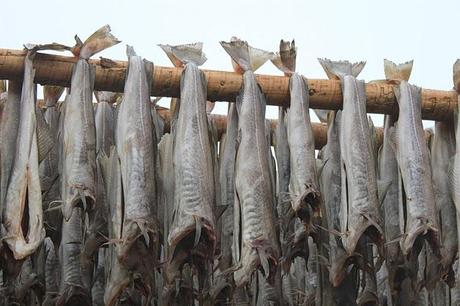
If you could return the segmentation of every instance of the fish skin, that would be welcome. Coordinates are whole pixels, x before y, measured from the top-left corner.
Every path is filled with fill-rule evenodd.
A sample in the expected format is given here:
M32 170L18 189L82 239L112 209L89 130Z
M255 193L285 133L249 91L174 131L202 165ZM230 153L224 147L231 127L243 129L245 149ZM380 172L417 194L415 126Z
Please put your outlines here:
M139 280L145 290L145 298L150 301L154 286L154 274L153 270L156 263L156 257L151 255L158 251L158 223L156 217L157 206L156 173L156 143L154 127L152 121L150 105L150 93L151 77L153 70L153 64L136 55L132 47L127 46L127 52L129 59L129 67L126 79L123 100L119 106L115 139L117 151L120 161L123 196L123 207L121 243L119 248L118 257L120 263L131 272L139 273Z
M381 246L383 242L383 238L377 194L377 187L375 163L371 147L369 126L366 114L366 103L364 81L358 81L354 76L344 75L342 82L344 99L340 135L340 139L342 166L342 190L348 190L348 192L342 192L343 209L347 209L347 219L346 228L342 228L342 232L347 234L341 239L348 254L352 254L361 236L366 233L375 243Z
M402 284L402 275L404 275L405 266L405 261L399 243L395 243L400 237L402 232L400 227L402 215L399 214L403 211L400 209L402 193L399 181L399 170L395 154L391 146L390 133L390 129L394 126L395 118L390 115L385 115L384 120L384 133L382 146L379 152L378 169L379 180L391 182L385 197L381 203L383 210L385 228L384 226L386 240L390 242L385 247L385 260L388 271L388 281L393 295L399 294Z
M94 273L94 281L91 288L92 302L94 306L104 306L105 280L105 251L108 249L100 248L98 251L97 262L96 267Z
M97 155L100 151L104 151L106 155L110 154L110 148L115 144L114 137L115 132L114 115L114 108L112 105L116 100L120 94L108 92L96 92L96 96L99 99L95 109L95 120L96 142L96 153Z
M4 240L13 253L15 260L22 259L32 254L41 244L45 236L45 231L43 227L43 220L42 199L38 169L38 154L35 110L36 96L36 86L33 82L35 71L33 67L33 53L29 52L25 59L24 79L21 96L19 120L19 131L17 137L13 166L6 194L5 205L3 213L3 222L2 235ZM27 214L27 231L25 234L22 229L24 214Z
M287 120L287 132L290 155L290 190L292 200L291 202L293 210L302 221L308 231L311 226L311 220L314 213L318 213L322 202L317 175L315 155L315 144L309 114L308 88L306 82L303 77L297 74L293 74L290 79L290 95L291 97Z
M449 170L450 162L453 158L455 154L455 134L454 127L452 122L435 122L435 133L432 140L431 147L431 157L432 179L434 187L436 205L441 222L439 222L441 231L441 276L451 288L453 286L455 277L452 267L458 252L457 222L455 205L450 194L449 183Z
M8 94L2 110L0 124L0 193L0 213L3 214L9 178L12 172L16 147L16 143L19 126L20 106L22 86L22 82L8 81Z
M89 289L85 287L84 278L80 257L83 240L83 233L84 229L82 224L83 212L82 208L76 207L73 211L69 220L63 220L62 227L62 239L59 252L60 252L61 266L61 283L59 292L59 296L56 302L56 305L91 305L91 299Z
M109 248L107 253L106 268L106 283L104 297L104 301L105 305L115 305L125 289L131 283L130 275L127 269L121 265L118 259L118 254L120 254L120 243L122 236L123 210L123 197L122 190L121 173L119 160L115 145L111 150L109 158L104 153L101 159L101 167L106 190L108 195L107 200L109 211L108 223L109 237L116 242L109 244Z
M234 189L235 179L235 162L237 146L238 132L238 114L236 108L236 104L230 103L228 107L227 126L225 137L225 141L221 148L221 152L219 156L220 166L219 177L220 175L221 205L227 206L226 210L222 216L221 251L225 263L222 269L229 268L232 262L231 245L227 242L233 240L233 207L235 191Z
M239 143L236 160L235 177L236 194L235 203L235 230L241 228L241 233L234 232L237 261L241 264L241 268L234 273L235 282L238 287L248 283L253 272L259 268L264 258L269 262L269 271L265 271L266 277L272 280L280 254L275 225L273 198L273 192L270 178L269 159L265 134L265 99L258 86L253 71L246 71L243 75L243 86L237 102L239 118Z
M436 214L436 209L435 200L431 176L431 169L428 148L424 139L424 134L421 116L421 89L412 85L402 80L396 92L396 95L399 106L399 115L393 135L394 146L404 189L407 214L404 230L404 234L401 240L401 249L404 255L410 254L414 243L418 237L427 239L436 255L439 255L439 229ZM420 250L415 250L415 254Z
M54 245L50 237L46 237L44 240L43 245L45 253L45 294L44 298L43 305L53 305L56 301L59 285L58 286L59 274L59 259L56 254Z
M86 59L81 58L75 63L72 74L71 91L69 98L66 102L63 115L63 160L62 183L63 216L67 221L70 218L73 208L79 205L82 206L82 197L86 198L87 206L84 210L89 210L94 209L95 204L96 168L96 137L94 117L94 112L92 102L92 95L95 73L95 69Z
M213 256L216 240L214 212L215 202L215 194L213 160L208 130L208 119L206 113L206 82L203 74L194 63L187 63L181 78L181 96L179 114L174 133L174 162L175 184L174 211L173 222L169 233L168 240L172 253L168 263L168 283L172 280L171 276L175 274L186 261L191 261L200 270L199 277L203 277L201 269L205 269L209 261ZM201 228L201 237L197 245L193 246L193 237L198 234L195 229ZM199 249L207 249L206 254L200 253Z

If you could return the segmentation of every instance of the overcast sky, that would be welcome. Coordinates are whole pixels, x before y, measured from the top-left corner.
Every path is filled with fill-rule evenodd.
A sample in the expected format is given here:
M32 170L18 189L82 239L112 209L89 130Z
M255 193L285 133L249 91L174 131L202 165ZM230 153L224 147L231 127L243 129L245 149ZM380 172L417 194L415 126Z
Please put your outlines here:
M137 53L159 65L170 66L169 60L156 44L178 44L202 41L208 59L203 68L222 70L232 70L229 58L218 42L234 35L246 40L253 46L277 52L280 39L295 39L298 47L297 70L308 78L326 78L317 60L319 56L333 59L364 60L368 62L359 77L367 81L384 78L383 69L383 59L387 58L397 62L415 59L411 82L423 87L438 89L452 89L452 65L460 55L460 45L458 41L458 16L460 9L460 1L356 1L352 0L302 1L287 0L279 1L257 1L241 0L219 1L175 1L167 0L145 1L89 1L85 0L73 1L41 0L37 1L3 1L0 7L0 47L20 49L24 43L45 43L53 41L73 45L73 35L78 34L83 40L95 30L105 24L110 24L113 34L123 42L99 54L114 59L126 59L125 44L133 45ZM271 63L266 63L257 73L281 74ZM214 112L225 113L227 107L222 103ZM271 108L266 114L270 117L276 117L277 111Z

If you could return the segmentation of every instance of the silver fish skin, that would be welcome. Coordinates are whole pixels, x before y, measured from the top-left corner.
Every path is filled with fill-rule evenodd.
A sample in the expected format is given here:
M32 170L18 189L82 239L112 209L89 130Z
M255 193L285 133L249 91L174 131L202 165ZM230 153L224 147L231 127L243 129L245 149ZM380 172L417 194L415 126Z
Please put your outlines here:
M0 213L3 213L7 191L8 183L13 167L14 158L16 149L16 143L19 126L20 106L22 87L22 82L8 81L8 94L3 106L0 123L0 201Z
M435 254L439 254L439 228L436 215L436 208L428 148L425 141L421 115L421 89L402 80L396 92L399 108L399 116L393 134L393 139L401 177L405 195L405 211L406 219L404 225L404 234L401 240L401 249L404 255L410 254L416 238L426 238L431 245Z
M110 148L115 144L114 137L115 132L114 115L114 108L112 105L115 101L106 99L116 99L117 96L111 97L107 97L103 94L107 93L102 91L99 102L96 104L95 113L95 119L96 141L96 154L103 150L107 155L110 154ZM106 98L103 101L102 97Z
M36 86L33 82L35 71L33 67L33 53L29 52L25 59L24 79L21 96L17 141L12 170L6 193L5 205L3 213L3 225L2 232L4 240L12 252L16 260L23 259L33 253L41 244L45 236L45 231L43 227L43 220L42 199L38 169L38 151L35 110L36 98ZM27 229L23 228L24 218L26 218Z
M213 160L208 130L208 121L206 113L206 81L204 76L193 62L186 64L181 79L181 96L179 114L174 133L174 166L175 182L174 213L172 226L168 237L168 241L172 251L172 255L168 264L171 275L175 273L185 261L191 260L196 265L200 265L199 269L205 268L208 262L212 258L216 240L214 210L215 206L215 194ZM208 251L204 254L197 252L194 256L192 250L204 248ZM176 253L184 253L180 255Z
M221 217L221 235L220 239L221 243L220 247L222 256L222 263L221 267L223 270L230 267L232 263L232 258L231 241L233 241L233 207L235 191L234 189L235 179L235 162L237 145L238 131L238 116L235 103L230 103L228 108L227 121L227 127L224 142L221 142L221 151L219 155L219 177L220 187L221 205L226 206L226 209Z
M275 223L272 186L270 176L269 159L265 134L265 99L257 84L254 73L247 70L243 75L243 87L239 95L237 103L239 118L239 143L236 160L235 173L235 180L236 194L234 211L235 215L234 244L236 260L241 266L234 275L236 285L241 286L248 283L253 273L262 265L267 278L273 280L280 253Z
M385 197L382 202L382 206L384 217L384 227L386 240L390 242L385 247L385 263L388 270L388 281L392 292L397 293L396 289L401 287L401 280L396 276L402 275L404 267L404 258L399 243L396 243L400 237L402 232L400 227L402 215L400 215L401 209L400 209L402 194L399 178L399 170L397 160L394 151L391 146L390 129L394 126L395 122L394 117L390 115L385 115L384 120L384 126L383 143L379 152L378 165L378 175L380 180L391 182L386 193Z
M55 305L91 305L91 300L90 293L84 282L84 277L80 260L81 249L83 242L83 235L84 227L82 223L83 213L82 208L76 207L73 211L69 220L63 220L62 227L62 238L59 253L60 251L61 267L61 281L58 300Z
M145 297L149 302L154 288L154 273L153 268L157 259L153 254L158 251L158 224L156 218L157 204L156 181L156 144L155 133L150 111L150 93L151 77L153 70L153 64L136 55L132 47L128 46L127 51L129 59L128 73L126 78L124 94L118 113L116 132L116 147L120 162L123 195L122 240L118 255L119 260L129 271L139 273L141 282L145 288Z
M342 190L348 192L342 192L342 208L347 211L347 221L341 223L347 227L342 227L342 231L346 235L342 238L345 250L352 255L360 238L365 232L376 243L381 246L383 241L382 222L380 218L375 164L373 152L371 145L369 125L366 114L366 102L364 81L358 81L353 75L345 75L342 80L343 96L344 96L340 135L340 142L342 166Z
M105 280L105 253L108 249L100 248L98 251L97 262L94 273L94 282L92 285L91 292L92 298L92 302L94 306L104 306Z
M450 163L455 155L456 146L455 143L455 132L452 122L435 122L435 133L432 140L431 147L431 157L432 179L434 187L436 206L441 220L440 224L441 234L441 265L442 267L441 276L452 288L455 279L454 272L452 268L458 252L457 222L455 205L450 194L449 181L449 171Z
M315 155L315 146L309 111L308 90L306 80L301 76L297 74L293 74L290 79L290 107L288 111L287 128L287 132L290 155L290 191L292 200L291 202L293 210L302 221L308 231L311 226L311 219L314 213L318 213L322 202L317 175Z
M116 147L112 147L109 158L104 153L101 159L101 165L105 187L107 191L107 202L109 210L108 223L109 238L116 243L110 243L105 262L106 282L104 300L105 305L115 305L125 289L131 282L130 272L118 261L118 254L121 254L121 246L120 242L122 238L123 208L123 200L121 174L119 159L116 151Z
M63 215L66 220L70 218L73 208L77 206L82 207L85 213L94 209L95 201L96 171L96 138L93 103L92 98L95 75L95 67L87 61L90 57L99 52L120 42L110 32L110 26L105 25L95 32L83 42L76 36L77 45L74 49L79 60L73 66L70 91L70 96L64 108L62 132L63 136L63 156L62 185Z
M94 116L94 112L92 102L92 96L95 73L95 68L86 60L81 58L75 64L73 69L70 93L69 99L66 102L63 115L63 161L62 184L63 215L66 220L70 218L73 208L79 205L83 206L84 211L94 209L95 197L96 173L96 139Z
M52 241L49 237L45 237L43 245L45 253L45 295L43 303L45 305L51 305L55 303L56 298L58 294L59 282L59 259L56 254L54 245Z

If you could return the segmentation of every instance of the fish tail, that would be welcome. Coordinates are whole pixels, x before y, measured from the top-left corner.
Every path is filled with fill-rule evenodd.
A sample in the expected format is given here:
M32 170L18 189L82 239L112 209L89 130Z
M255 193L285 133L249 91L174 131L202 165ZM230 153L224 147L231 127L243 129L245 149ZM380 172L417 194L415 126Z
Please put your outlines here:
M408 81L411 74L412 69L413 65L413 60L408 61L404 63L398 64L396 64L390 60L384 59L384 70L386 79L395 80L401 80Z
M225 42L223 41L219 42L224 49L230 56L233 62L234 67L235 71L242 72L250 70L254 72L268 60L274 57L273 52L270 52L249 46L247 42L239 39L233 36L229 42Z
M202 50L203 46L203 42L199 42L195 43L187 44L173 46L169 45L164 45L160 44L158 45L166 54L173 64L177 67L181 67L188 63L192 63L196 65L196 66L200 66L204 64L207 59L205 55Z
M346 60L344 61L333 61L329 59L323 58L324 59L318 58L318 60L326 73L329 79L340 79L347 75L350 75L356 78L365 66L366 62L364 61L359 62L355 63L352 63Z
M78 52L73 53L81 58L87 59L99 52L121 42L116 37L111 34L111 30L109 25L105 25L99 29L90 36L86 40L82 45L81 50ZM76 38L78 46L82 42L76 36Z
M280 43L279 52L274 54L272 58L271 57L271 62L280 70L287 75L291 75L295 72L296 66L296 49L294 39L292 42L281 40Z

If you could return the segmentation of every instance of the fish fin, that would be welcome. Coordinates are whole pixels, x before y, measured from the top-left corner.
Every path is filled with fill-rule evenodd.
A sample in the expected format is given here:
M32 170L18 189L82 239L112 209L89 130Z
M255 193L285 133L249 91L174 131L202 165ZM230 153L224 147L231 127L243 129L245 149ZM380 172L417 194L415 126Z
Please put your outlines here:
M460 90L460 59L457 59L454 64L453 67L453 78L454 88L458 93Z
M383 203L390 186L391 186L392 182L392 180L377 180L377 185L378 195L379 205L381 206Z
M295 73L296 65L296 55L297 51L295 46L295 42L293 39L292 42L281 40L280 42L279 53L275 53L271 59L271 62L280 70L286 75L291 75Z
M45 120L42 110L37 106L35 111L36 117L36 134L37 138L38 158L39 163L45 159L50 151L55 145L55 140L50 130L48 125Z
M169 45L165 45L159 44L160 48L165 52L172 62L174 66L179 67L183 66L188 63L193 63L197 66L201 66L205 63L207 59L205 55L202 50L203 46L203 42L199 42L195 43L187 44L173 46Z
M147 228L143 222L138 222L137 224L142 235L145 241L147 248L149 248L150 243L150 239Z
M317 58L326 73L329 79L338 79L342 78L347 75L350 75L356 78L365 66L366 62L364 61L359 62L355 63L352 63L348 61L334 61L324 58L325 59Z
M266 253L264 248L258 248L257 250L264 273L265 278L268 278L270 274L270 265L268 259L267 253Z
M220 43L224 50L229 54L232 59L234 67L236 71L249 71L247 70L255 71L267 61L273 57L273 53L259 49L249 46L247 42L239 39L233 36L229 42L220 41Z
M194 243L193 247L196 247L199 243L201 237L202 229L203 225L202 224L201 218L199 216L195 216L194 214L195 224L195 232Z
M330 110L314 109L313 109L316 115L320 121L320 122L324 123L328 122L328 115L330 112Z
M109 25L105 25L92 34L92 35L85 40L78 55L79 57L84 59L88 59L92 56L101 51L117 44L121 42L116 37L111 34L111 30Z
M413 60L408 61L404 63L399 64L395 64L395 63L387 59L384 59L384 66L385 78L389 80L401 80L408 81L410 77L413 65Z
M43 87L43 94L45 102L45 107L48 107L55 106L65 89L64 87L47 85Z

